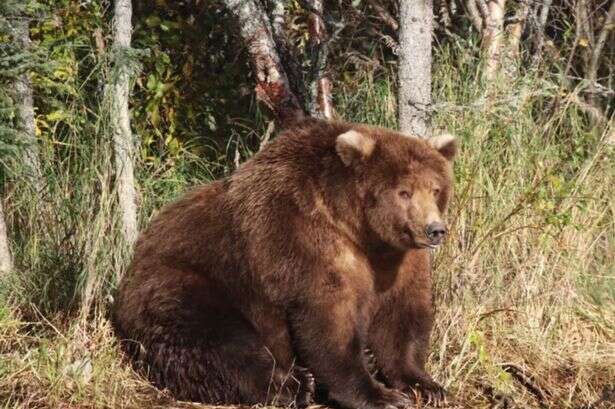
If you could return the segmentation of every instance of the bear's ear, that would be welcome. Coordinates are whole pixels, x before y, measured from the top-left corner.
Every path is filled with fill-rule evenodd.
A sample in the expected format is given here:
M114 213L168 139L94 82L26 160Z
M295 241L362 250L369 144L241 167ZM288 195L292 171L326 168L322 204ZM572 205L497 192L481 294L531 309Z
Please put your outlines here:
M370 156L374 149L375 143L373 139L355 130L350 130L337 136L335 147L337 153L345 165L349 166L358 160L364 159Z
M451 134L447 133L443 133L432 137L427 140L428 143L448 160L451 161L456 154L457 150L457 141L455 136Z

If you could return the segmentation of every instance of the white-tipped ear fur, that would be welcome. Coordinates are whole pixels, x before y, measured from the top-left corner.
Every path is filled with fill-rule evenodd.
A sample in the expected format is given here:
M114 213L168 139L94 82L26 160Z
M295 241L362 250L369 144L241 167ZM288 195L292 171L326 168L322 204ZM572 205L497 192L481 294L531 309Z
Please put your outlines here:
M427 139L427 141L432 147L438 151L448 160L452 160L456 154L457 148L457 140L455 136L449 133L443 133Z
M341 159L347 167L357 160L361 160L370 156L374 149L375 143L373 139L355 130L350 130L339 135L336 139L335 149Z

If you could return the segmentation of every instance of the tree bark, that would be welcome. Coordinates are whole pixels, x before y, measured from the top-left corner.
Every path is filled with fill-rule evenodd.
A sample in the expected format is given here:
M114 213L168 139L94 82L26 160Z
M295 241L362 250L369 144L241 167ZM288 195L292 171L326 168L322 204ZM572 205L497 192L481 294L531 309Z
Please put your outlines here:
M521 37L524 31L530 7L529 0L522 0L516 13L515 14L515 21L507 26L507 38L508 42L507 47L507 55L508 61L516 65L518 64L518 60L520 56L520 47Z
M588 0L578 0L575 6L575 18L578 43L581 49L581 55L583 62L583 73L588 74L591 57L591 48L594 44L594 40L593 31L590 24L591 23L590 16L590 6Z
M589 99L592 104L596 105L596 97L595 93L598 76L599 63L602 52L612 29L615 24L615 2L612 2L606 15L604 21L603 26L598 36L598 38L593 48L593 51L589 63L587 78L589 83L590 93Z
M553 0L544 0L544 2L539 6L539 10L537 20L537 24L536 31L534 39L534 53L532 57L532 64L537 65L540 61L542 56L545 33L546 24L552 1Z
M487 13L483 30L483 42L482 47L484 51L484 58L485 64L483 74L483 78L487 83L494 80L500 66L504 25L504 16L506 0L490 0L487 4ZM483 12L484 14L484 7L482 7Z
M17 129L20 133L25 146L23 153L23 162L25 175L37 192L41 192L44 185L42 175L42 170L40 160L40 152L35 131L35 118L33 106L33 95L31 83L27 72L18 76L14 82L14 94L17 107L16 120ZM29 24L28 19L21 18L17 18L14 23L13 28L14 41L19 49L26 51L30 49Z
M4 275L9 272L13 269L13 261L10 249L7 230L3 209L2 202L0 199L0 278Z
M315 117L330 119L333 117L333 111L331 91L331 82L327 74L328 38L324 23L321 17L324 11L323 0L309 0L310 5L314 11L310 12L309 22L309 26L312 72L310 80L310 114Z
M398 78L399 83L398 92L398 117L399 127L402 132L425 138L429 137L431 132L431 80L433 17L433 5L432 0L421 0L419 1L401 1L399 13L399 55Z
M304 112L297 97L291 89L288 77L281 63L272 34L272 26L267 16L259 3L253 0L224 0L224 3L238 21L240 35L247 44L256 79L256 97L273 112L277 121L282 124L296 120L304 116Z
M483 20L480 14L475 0L466 0L465 5L466 10L468 17L472 23L473 27L476 29L479 34L482 34L483 26Z
M129 97L131 71L125 55L122 51L128 50L130 46L132 30L131 18L132 14L131 0L116 0L114 10L113 33L113 42L115 61L115 73L112 77L109 86L111 102L111 124L113 135L117 190L122 222L122 230L125 241L131 246L135 243L138 234L137 215L137 194L134 173L134 147L133 136L131 131L128 101Z

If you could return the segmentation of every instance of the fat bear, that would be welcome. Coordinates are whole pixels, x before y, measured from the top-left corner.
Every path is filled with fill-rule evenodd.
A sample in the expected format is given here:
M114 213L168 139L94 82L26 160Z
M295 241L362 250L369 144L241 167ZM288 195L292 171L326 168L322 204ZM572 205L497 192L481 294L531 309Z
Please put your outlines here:
M445 135L424 141L390 130L357 124L306 119L289 128L227 178L201 186L159 212L137 242L132 263L120 283L113 314L114 329L135 365L145 371L156 386L169 389L177 398L217 404L306 404L313 391L314 381L324 397L344 407L374 409L404 407L411 403L407 395L412 389L433 400L443 399L443 391L424 370L433 316L429 249L440 244L447 232L443 219L452 189L452 160L457 146L454 137ZM370 373L363 349L371 349L379 370L379 380Z

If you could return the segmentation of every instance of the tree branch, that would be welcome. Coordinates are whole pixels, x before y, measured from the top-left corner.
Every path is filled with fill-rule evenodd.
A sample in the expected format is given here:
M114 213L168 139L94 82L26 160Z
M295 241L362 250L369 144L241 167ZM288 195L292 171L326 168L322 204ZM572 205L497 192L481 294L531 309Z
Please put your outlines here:
M375 0L369 0L368 3L371 8L376 12L378 18L390 28L395 31L399 30L399 25L397 20L383 7Z

